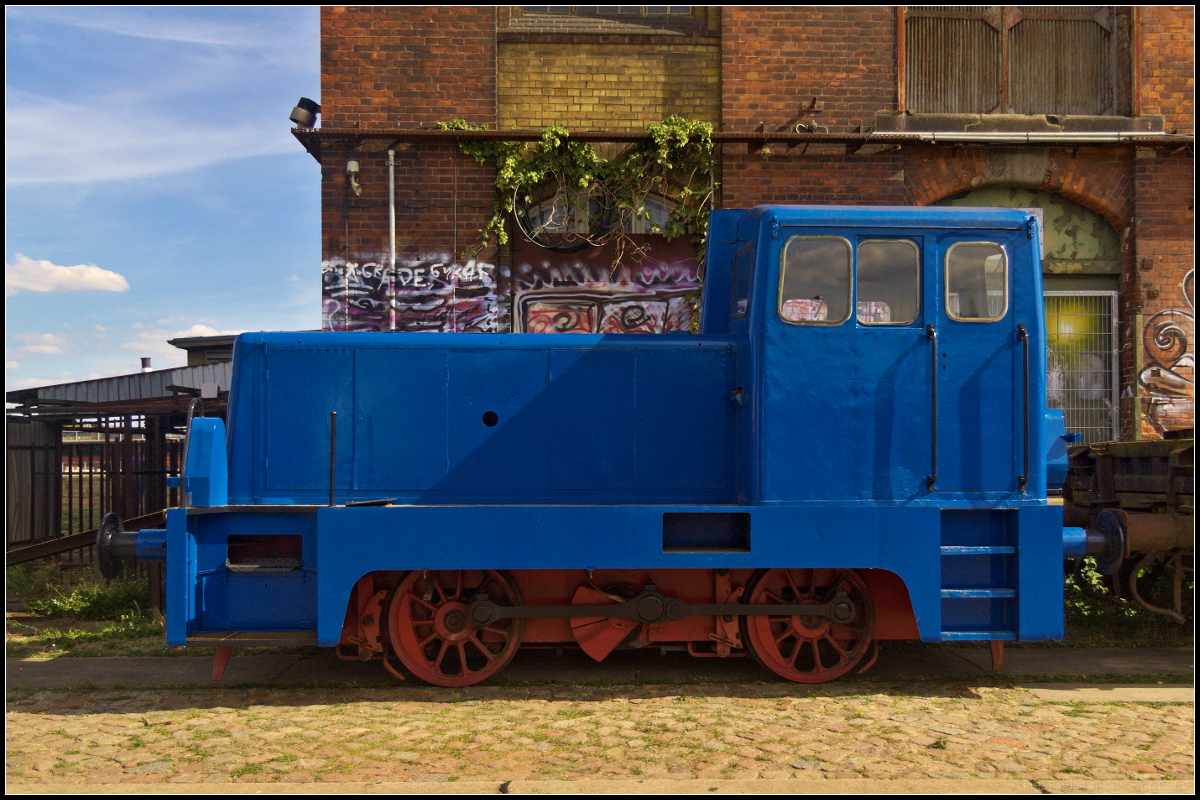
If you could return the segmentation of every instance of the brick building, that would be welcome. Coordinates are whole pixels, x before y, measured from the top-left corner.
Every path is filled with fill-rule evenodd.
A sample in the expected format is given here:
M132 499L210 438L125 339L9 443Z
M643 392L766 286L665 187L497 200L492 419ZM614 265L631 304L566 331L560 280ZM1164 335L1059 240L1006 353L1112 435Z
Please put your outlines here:
M746 207L765 202L809 204L969 204L1037 209L1043 224L1045 282L1051 353L1050 396L1087 440L1152 437L1193 425L1194 373L1193 146L1194 11L1192 7L528 7L326 7L321 11L321 123L295 134L321 164L324 325L331 329L500 331L652 331L687 329L691 295L703 282L692 244L651 234L630 234L646 247L641 259L615 267L608 247L547 249L530 241L514 223L510 245L474 251L495 199L494 169L458 151L461 134L434 130L452 117L531 140L542 127L561 123L612 159L651 122L673 114L712 123L718 145L719 207ZM387 150L393 151L395 244L390 241Z

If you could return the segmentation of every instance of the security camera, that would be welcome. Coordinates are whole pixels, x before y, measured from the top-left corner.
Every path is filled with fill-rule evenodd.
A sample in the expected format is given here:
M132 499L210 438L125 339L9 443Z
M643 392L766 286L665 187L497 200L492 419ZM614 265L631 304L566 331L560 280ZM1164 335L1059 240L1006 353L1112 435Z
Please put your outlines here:
M292 109L290 120L300 127L312 128L321 109L319 104L306 97L301 97L296 106Z

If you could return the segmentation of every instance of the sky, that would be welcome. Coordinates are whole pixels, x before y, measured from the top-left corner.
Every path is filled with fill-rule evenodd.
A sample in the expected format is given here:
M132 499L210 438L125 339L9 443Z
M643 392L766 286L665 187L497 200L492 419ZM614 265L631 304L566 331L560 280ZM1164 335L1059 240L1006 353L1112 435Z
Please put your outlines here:
M154 370L185 365L187 354L165 342L179 336L206 336L254 330L312 330L320 326L320 167L290 133L289 113L301 95L319 101L319 25L317 8L52 8L9 6L6 10L5 161L5 390L139 372L141 357L151 357Z

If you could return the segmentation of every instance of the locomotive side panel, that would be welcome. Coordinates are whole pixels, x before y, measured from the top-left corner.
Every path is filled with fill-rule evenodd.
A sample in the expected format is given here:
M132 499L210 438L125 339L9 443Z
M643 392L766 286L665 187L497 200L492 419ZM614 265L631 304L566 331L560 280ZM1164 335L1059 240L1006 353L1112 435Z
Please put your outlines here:
M333 411L337 413L333 462L335 499L341 502L389 497L398 503L731 502L732 403L729 396L730 342L712 337L647 337L624 335L570 337L572 348L563 347L561 335L386 338L343 334L257 335L239 338L230 426L230 503L328 503Z

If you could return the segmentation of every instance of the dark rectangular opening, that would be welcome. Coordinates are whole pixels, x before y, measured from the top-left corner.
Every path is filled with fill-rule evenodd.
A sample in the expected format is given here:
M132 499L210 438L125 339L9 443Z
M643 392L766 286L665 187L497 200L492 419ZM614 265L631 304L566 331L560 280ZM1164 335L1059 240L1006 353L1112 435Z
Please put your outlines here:
M229 536L227 541L228 551L226 565L233 569L298 569L302 563L303 536L298 534L235 534Z
M665 512L663 516L663 552L750 552L751 515L747 512Z

